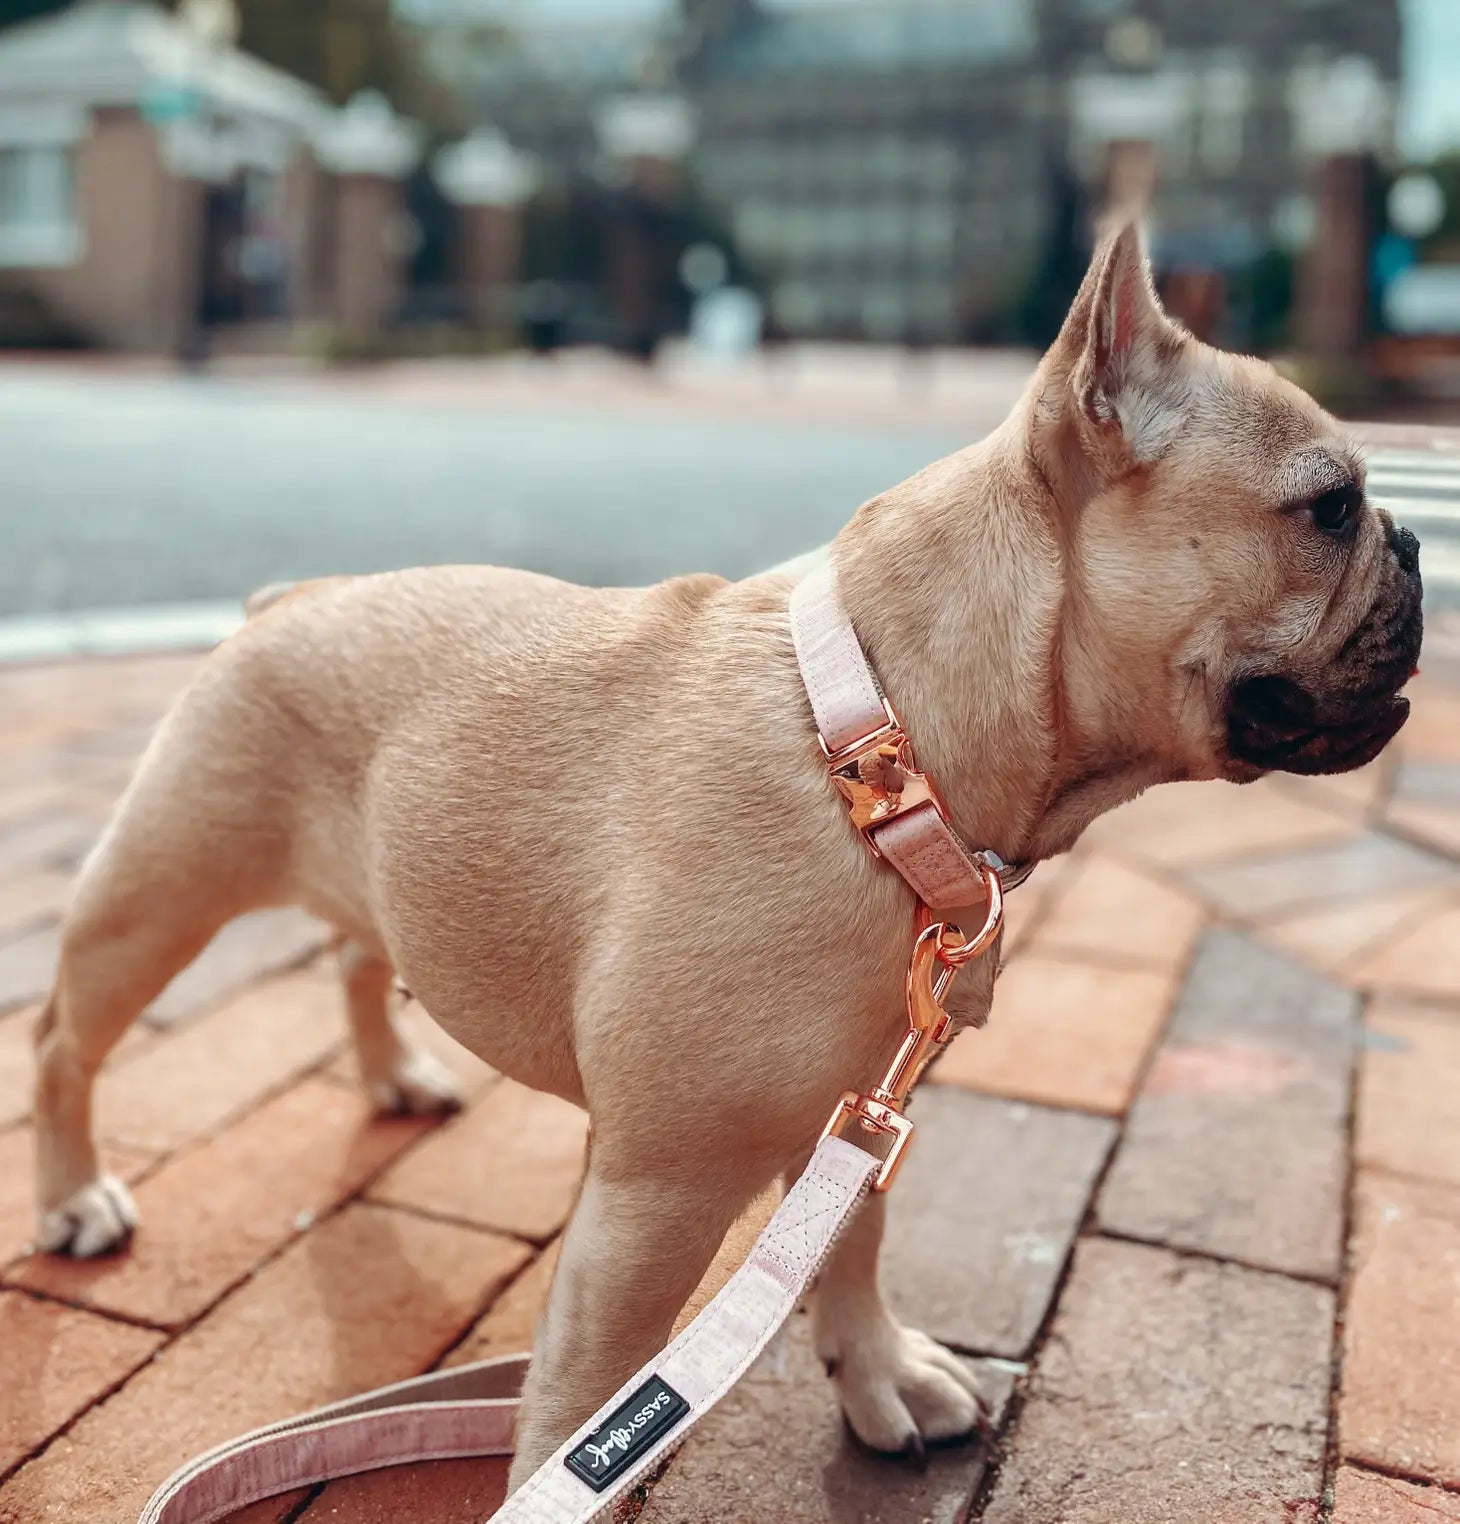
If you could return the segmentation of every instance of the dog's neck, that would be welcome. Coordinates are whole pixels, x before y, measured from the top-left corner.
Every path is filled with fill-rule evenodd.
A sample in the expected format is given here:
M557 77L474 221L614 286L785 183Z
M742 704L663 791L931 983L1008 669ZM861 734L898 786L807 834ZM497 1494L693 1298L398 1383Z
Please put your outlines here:
M1010 861L1040 860L1068 849L1090 820L1172 774L1153 758L1124 755L1119 727L1106 727L1098 698L1113 680L1083 642L1070 640L1072 575L1065 527L1074 521L1063 497L1099 489L1069 464L1053 472L1031 437L1047 375L1034 379L1024 405L983 442L937 463L864 506L834 543L832 552L842 598L870 659L912 737L921 765L936 779L960 833L975 847L991 847Z

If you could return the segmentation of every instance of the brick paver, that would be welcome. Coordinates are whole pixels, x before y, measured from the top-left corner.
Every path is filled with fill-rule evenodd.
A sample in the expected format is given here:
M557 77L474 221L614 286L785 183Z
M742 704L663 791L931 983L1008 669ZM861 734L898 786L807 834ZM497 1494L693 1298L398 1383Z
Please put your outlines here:
M1101 1224L1119 1233L1275 1269L1332 1279L1338 1274L1352 1049L1357 1037L1358 1000L1352 993L1234 932L1208 932L1174 1017L1169 1035L1153 1061L1098 1207Z
M41 869L33 871L15 873L7 872L0 876L0 936L12 936L37 924L51 923L58 918L68 900L72 883L72 874L58 869Z
M100 825L94 816L52 811L20 819L0 830L0 874L17 877L31 870L74 870L97 837Z
M1450 1493L1433 1486L1423 1486L1385 1475L1362 1471L1346 1466L1340 1469L1337 1478L1331 1524L1441 1524L1445 1521L1460 1521L1460 1494Z
M1408 1524L1460 1517L1460 1142L1453 1100L1460 1078L1460 677L1428 659L1409 727L1381 762L1352 777L1158 789L1098 824L1071 859L1047 866L1010 901L1006 972L989 1028L960 1038L917 1100L918 1137L891 1203L883 1289L898 1314L985 1361L1001 1440L935 1452L922 1473L851 1449L800 1320L668 1467L642 1514L648 1524L736 1520L980 1524L1217 1524ZM265 912L233 929L131 1029L102 1076L98 1108L108 1166L134 1182L145 1220L129 1254L88 1266L20 1258L32 1231L31 1030L50 975L70 867L93 835L193 657L0 670L0 1277L0 1524L124 1524L175 1462L219 1437L366 1385L530 1345L582 1166L585 1121L577 1110L499 1079L410 1006L406 1025L456 1070L470 1106L456 1120L374 1121L360 1095L324 930L291 912ZM474 1524L497 1504L506 1466L468 1461L387 1471L249 1507L232 1524ZM681 1322L731 1273L772 1204L765 1198L732 1230Z
M584 1114L567 1102L503 1081L383 1176L370 1192L371 1198L515 1234L541 1242L554 1235L566 1220L582 1173L587 1126Z
M1388 807L1384 819L1388 827L1423 846L1452 855L1460 850L1460 809L1451 803L1445 804L1397 800Z
M0 1012L41 1000L51 988L57 960L58 940L55 925L41 924L0 942Z
M1048 864L1054 871L1046 874L1043 867L1014 893L1009 895L1005 903L1005 924L1002 942L1002 954L1006 961L1027 943L1061 893L1064 885L1078 869L1082 854L1077 852Z
M239 1279L319 1217L352 1194L420 1136L426 1124L417 1118L374 1120L366 1096L315 1080L305 1080L252 1112L205 1145L181 1153L150 1176L134 1194L146 1228L129 1254L87 1262L35 1255L11 1271L10 1282L102 1310L167 1327L189 1325Z
M442 1361L448 1367L529 1349L549 1290L557 1258L556 1246L551 1246L536 1257Z
M1368 1014L1366 1046L1361 1065L1355 1155L1358 1164L1450 1183L1460 1189L1460 1032L1460 1019L1447 1011L1392 1000L1377 1002Z
M917 1097L912 1113L918 1130L896 1191L891 1194L883 1270L890 1302L902 1318L954 1346L983 1354L1021 1358L1028 1352L1083 1216L1090 1191L1115 1136L1109 1121L929 1086Z
M709 1524L713 1520L756 1520L760 1524L887 1524L914 1519L932 1524L960 1524L988 1459L985 1448L974 1445L933 1450L925 1468L869 1456L849 1448L834 1393L812 1351L808 1317L801 1317L692 1437L640 1516L644 1524ZM973 1361L985 1397L997 1418L1004 1411L1013 1383L1008 1369Z
M0 1016L0 1127L29 1116L32 1106L34 1078L35 1031L42 1007L31 1004ZM139 1053L154 1040L154 1034L143 1024L135 1023L126 1033L113 1051L112 1060L118 1064Z
M390 1379L403 1370L429 1365L468 1324L496 1285L519 1266L528 1251L500 1237L379 1207L356 1205L327 1221L287 1251L138 1373L121 1391L83 1416L69 1432L18 1472L0 1496L0 1519L7 1524L131 1524L150 1490L186 1457L236 1432Z
M104 1071L97 1087L97 1118L101 1136L135 1147L166 1150L211 1133L292 1080L325 1061L344 1040L344 1011L334 978L311 971L253 984L202 1020Z
M1103 854L1086 853L1075 870L1061 885L1052 910L1034 936L1034 948L1067 956L1083 956L1100 963L1146 966L1172 974L1182 967L1203 921L1200 904L1190 895L1155 876Z
M1379 952L1410 927L1454 901L1455 890L1448 883L1376 894L1356 901L1264 919L1252 928L1272 945L1300 957L1321 971L1342 976L1362 966L1364 958Z
M1316 803L1339 810L1360 821L1366 820L1381 808L1393 785L1393 752L1352 773L1313 778L1291 779L1284 777L1271 780L1273 787L1299 801Z
M27 1124L0 1130L0 1269L30 1249L36 1218L32 1184L34 1152L33 1128ZM149 1152L106 1144L101 1151L103 1166L124 1181L134 1181L156 1162L156 1156Z
M410 1519L437 1524L483 1524L505 1496L508 1460L488 1458L399 1467L349 1478L332 1484L300 1514L289 1516L289 1524L297 1518L310 1524L399 1524ZM278 1514L272 1510L245 1524L273 1524ZM244 1524L237 1517L230 1524Z
M1100 819L1086 832L1086 840L1120 857L1173 868L1238 859L1260 852L1293 851L1339 843L1355 833L1350 812L1293 798L1268 782L1243 787L1219 782L1155 788L1121 810Z
M162 1335L92 1316L86 1312L35 1299L16 1291L0 1291L0 1349L3 1353L3 1378L0 1382L0 1475L11 1468L52 1432L120 1383L162 1343Z
M145 1020L155 1026L169 1026L183 1022L221 1002L228 995L259 978L307 962L325 943L329 929L300 911L288 908L257 911L227 925L197 960L172 981L145 1013Z
M1346 1314L1339 1439L1344 1457L1460 1489L1460 1340L1455 1337L1460 1314L1460 1190L1365 1172L1359 1177L1353 1255L1355 1271Z
M1333 1298L1326 1290L1265 1273L1176 1257L1161 1249L1091 1241L1083 1246L1014 1434L1011 1451L984 1517L988 1524L1167 1524L1175 1520L1219 1519L1222 1524L1317 1524L1327 1427Z
M1361 958L1351 969L1353 980L1366 987L1395 988L1443 1000L1460 1000L1460 906L1450 902L1415 921Z
M1234 917L1257 921L1301 909L1363 901L1372 895L1444 884L1451 874L1445 859L1385 835L1368 831L1342 843L1294 853L1267 854L1195 870L1188 876L1192 886L1218 909Z
M29 1115L31 1109L34 1074L34 1031L38 1008L14 1010L0 1016L0 1128Z
M1166 1017L1174 989L1174 973L1137 968L1113 968L1040 953L1045 938L1040 934L1000 978L998 1003L988 1025L974 1036L960 1037L940 1059L936 1072L938 1080L1052 1105L1115 1114L1123 1113L1132 1099L1147 1058Z

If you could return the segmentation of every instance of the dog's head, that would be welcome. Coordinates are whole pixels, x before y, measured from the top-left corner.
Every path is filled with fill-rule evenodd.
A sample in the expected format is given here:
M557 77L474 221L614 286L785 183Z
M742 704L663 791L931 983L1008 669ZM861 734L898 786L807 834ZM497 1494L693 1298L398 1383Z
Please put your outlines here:
M1373 759L1408 717L1408 700L1399 692L1417 667L1422 627L1418 542L1367 501L1362 455L1344 427L1264 362L1217 351L1191 337L1161 311L1135 229L1128 226L1100 247L1063 331L1040 371L1030 418L1030 446L1059 506L1067 572L1062 650L1067 699L1082 730L1106 752L1123 734L1138 751L1159 753L1171 776L1250 779L1270 769L1315 773L1349 770Z

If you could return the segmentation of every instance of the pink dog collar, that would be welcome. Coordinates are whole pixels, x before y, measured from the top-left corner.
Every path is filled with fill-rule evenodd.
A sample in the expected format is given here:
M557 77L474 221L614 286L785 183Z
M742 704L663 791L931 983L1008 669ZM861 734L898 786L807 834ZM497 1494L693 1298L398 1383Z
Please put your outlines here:
M992 867L1007 890L1023 881L1031 867L1006 867L994 852L972 852L957 834L932 780L916 767L911 743L865 654L838 595L833 568L827 563L811 573L793 589L790 601L791 632L803 680L834 784L846 799L853 820L874 856L887 860L933 912L981 904L987 899L984 874Z

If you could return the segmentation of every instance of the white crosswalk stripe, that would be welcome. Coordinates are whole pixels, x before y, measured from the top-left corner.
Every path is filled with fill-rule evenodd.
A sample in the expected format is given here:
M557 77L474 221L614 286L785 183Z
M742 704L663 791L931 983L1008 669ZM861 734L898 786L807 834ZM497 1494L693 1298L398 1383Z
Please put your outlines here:
M1396 521L1413 529L1422 538L1421 567L1428 592L1446 591L1451 603L1460 591L1460 457L1427 452L1375 450L1368 457L1367 483L1369 499L1392 514Z

